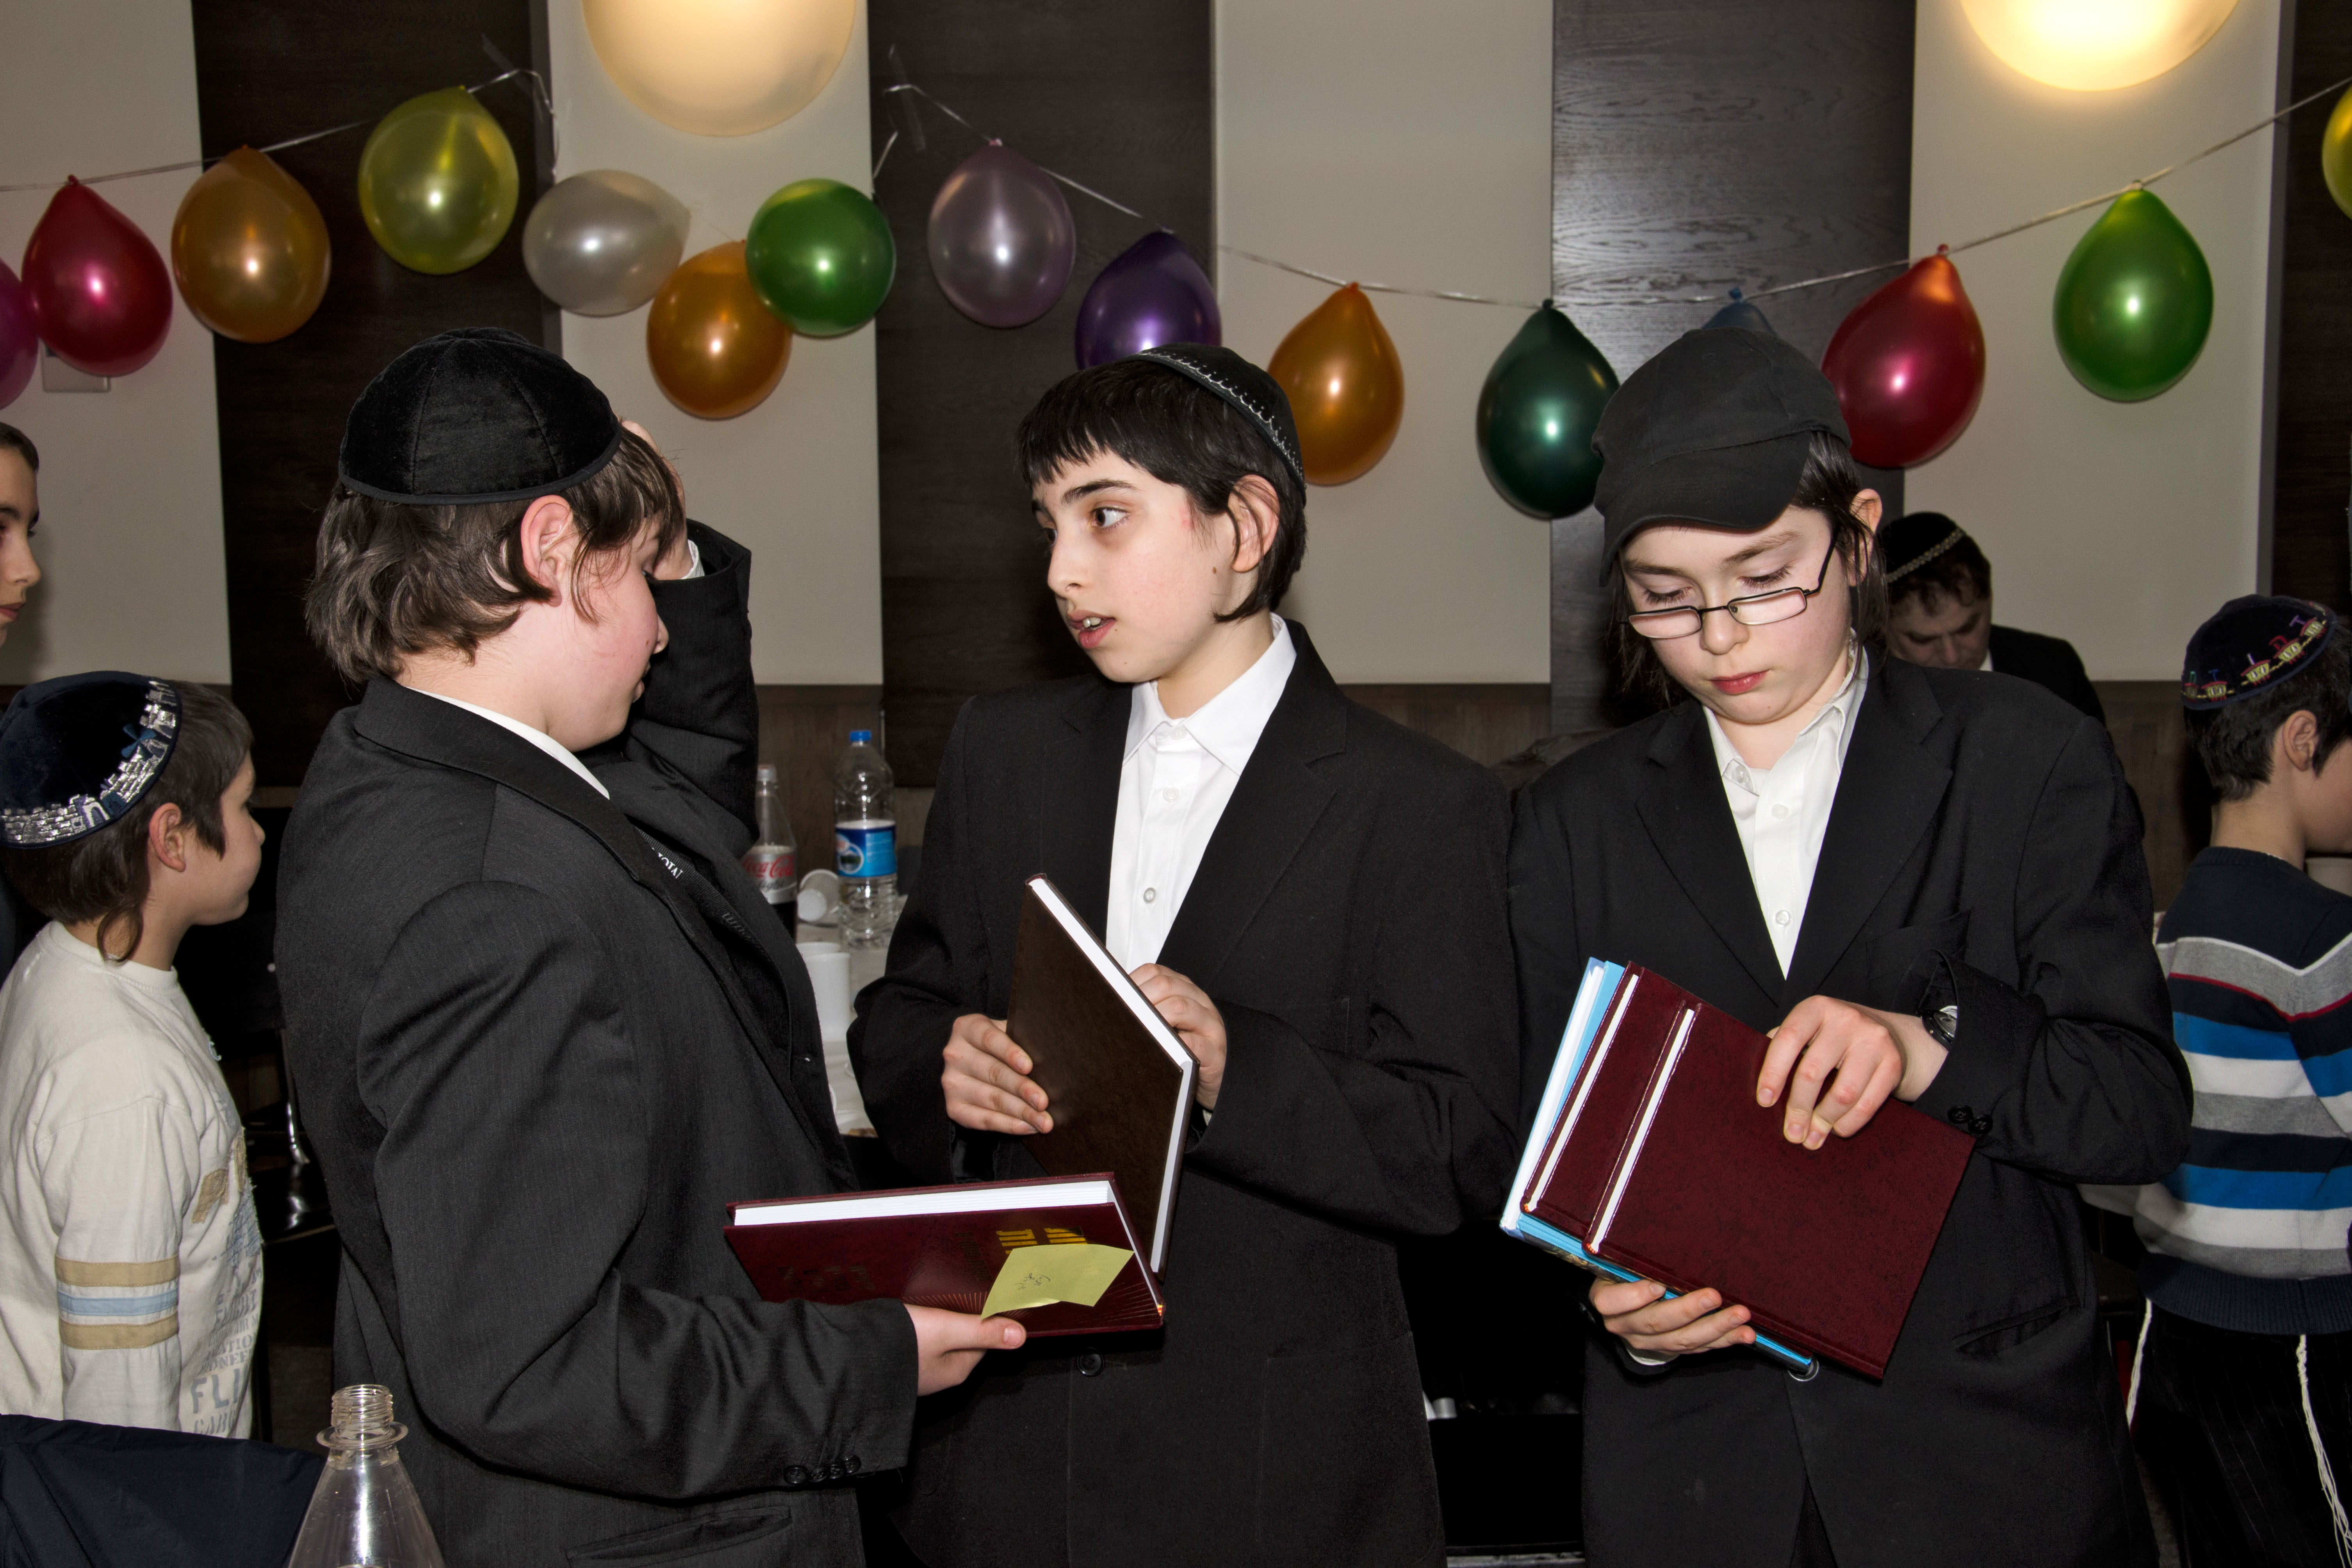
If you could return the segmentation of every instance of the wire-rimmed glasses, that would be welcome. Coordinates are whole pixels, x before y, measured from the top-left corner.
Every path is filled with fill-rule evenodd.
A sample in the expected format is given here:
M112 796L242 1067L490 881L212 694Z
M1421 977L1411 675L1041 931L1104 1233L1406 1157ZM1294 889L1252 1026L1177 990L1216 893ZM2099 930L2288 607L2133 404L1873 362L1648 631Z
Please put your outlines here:
M1833 539L1812 589L1794 586L1767 593L1734 597L1720 605L1698 606L1680 605L1628 614L1627 622L1639 635L1653 640L1669 640L1699 633L1706 615L1725 611L1740 626L1758 626L1788 620L1802 614L1811 599L1823 590L1830 563L1837 552Z

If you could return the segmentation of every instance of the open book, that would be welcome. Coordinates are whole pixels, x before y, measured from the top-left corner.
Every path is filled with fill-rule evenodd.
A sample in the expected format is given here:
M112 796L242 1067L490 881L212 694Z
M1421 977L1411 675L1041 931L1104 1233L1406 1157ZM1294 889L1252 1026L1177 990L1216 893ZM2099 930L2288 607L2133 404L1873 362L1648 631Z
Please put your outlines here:
M1053 1175L1114 1172L1155 1274L1162 1268L1198 1063L1136 984L1050 881L1041 874L1028 879L1019 919L1006 1031L1032 1059L1031 1078L1046 1092L1053 1130L1021 1139L1022 1145Z

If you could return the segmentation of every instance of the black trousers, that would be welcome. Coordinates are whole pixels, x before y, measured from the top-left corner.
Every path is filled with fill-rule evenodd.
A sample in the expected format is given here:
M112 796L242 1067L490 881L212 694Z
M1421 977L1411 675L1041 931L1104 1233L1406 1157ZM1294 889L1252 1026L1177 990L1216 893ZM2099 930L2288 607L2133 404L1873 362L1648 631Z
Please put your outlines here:
M2279 1565L2283 1568L2338 1568L2335 1531L2302 1402L2295 1337L2241 1333L2200 1323L2155 1309L2142 1355L2134 1439L2180 1534L2186 1568ZM2341 1485L2352 1484L2352 1333L2308 1336L2308 1384L2318 1431Z

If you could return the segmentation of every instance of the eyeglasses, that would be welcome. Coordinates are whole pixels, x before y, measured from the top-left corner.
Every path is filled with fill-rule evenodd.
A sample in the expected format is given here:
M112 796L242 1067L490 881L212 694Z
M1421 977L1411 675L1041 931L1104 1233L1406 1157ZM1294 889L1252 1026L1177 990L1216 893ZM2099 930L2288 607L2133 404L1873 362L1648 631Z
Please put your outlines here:
M1678 606L1628 614L1626 622L1641 636L1654 640L1670 640L1699 633L1706 615L1724 611L1741 626L1757 626L1788 620L1802 614L1811 597L1823 591L1830 562L1837 551L1833 540L1812 588L1793 587L1729 599L1720 605Z

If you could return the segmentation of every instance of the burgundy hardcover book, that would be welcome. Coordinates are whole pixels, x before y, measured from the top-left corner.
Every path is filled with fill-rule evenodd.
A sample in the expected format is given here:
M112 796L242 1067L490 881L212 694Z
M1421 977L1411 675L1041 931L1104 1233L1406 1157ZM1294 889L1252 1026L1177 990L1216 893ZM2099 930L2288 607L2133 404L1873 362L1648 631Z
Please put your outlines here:
M1696 1000L1651 972L1628 964L1580 1069L1525 1208L1531 1214L1576 1238L1590 1237L1609 1178L1637 1120L1639 1108L1682 1016L1700 1006Z
M1622 1142L1591 1229L1580 1232L1594 1254L1684 1292L1711 1287L1749 1310L1756 1331L1881 1378L1973 1149L1970 1137L1897 1101L1887 1101L1861 1132L1809 1152L1781 1135L1783 1107L1759 1107L1754 1089L1769 1044L1762 1034L1699 1002L1682 1007L1654 1072Z
M963 1312L979 1312L1010 1258L1026 1248L1083 1243L1131 1254L1090 1306L1066 1300L1004 1311L1038 1336L1156 1330L1163 1326L1164 1306L1111 1174L1097 1174L733 1204L726 1237L763 1299L842 1304L883 1297Z

